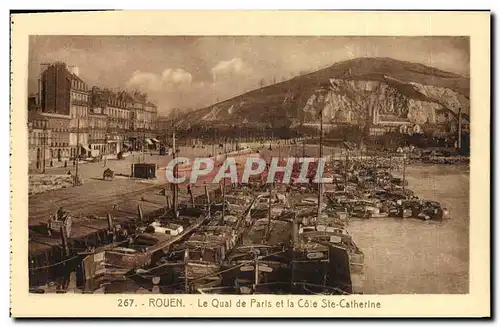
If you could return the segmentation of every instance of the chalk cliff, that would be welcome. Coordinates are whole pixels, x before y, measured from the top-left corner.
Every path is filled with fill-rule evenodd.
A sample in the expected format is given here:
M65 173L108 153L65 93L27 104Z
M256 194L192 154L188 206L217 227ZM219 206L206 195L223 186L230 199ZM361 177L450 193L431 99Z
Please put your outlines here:
M254 90L212 106L191 112L180 119L180 123L193 125L228 124L257 124L275 127L284 126L294 127L307 122L317 122L319 118L318 113L322 110L324 122L358 124L364 124L376 121L408 121L413 123L446 126L452 124L460 109L466 118L470 116L469 81L467 77L418 64L386 58L360 58L337 63L327 68L308 74L298 76L286 81Z

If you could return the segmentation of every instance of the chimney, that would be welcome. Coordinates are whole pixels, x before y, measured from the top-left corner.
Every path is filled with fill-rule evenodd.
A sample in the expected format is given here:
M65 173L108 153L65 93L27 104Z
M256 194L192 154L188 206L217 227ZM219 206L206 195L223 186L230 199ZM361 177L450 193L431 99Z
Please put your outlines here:
M72 73L77 76L79 76L79 68L75 66L74 65L71 69L71 73Z

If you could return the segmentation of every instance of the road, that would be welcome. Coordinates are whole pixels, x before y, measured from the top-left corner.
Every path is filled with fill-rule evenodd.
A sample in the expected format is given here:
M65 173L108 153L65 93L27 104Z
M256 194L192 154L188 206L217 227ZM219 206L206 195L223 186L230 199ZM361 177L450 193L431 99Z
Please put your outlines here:
M55 190L29 196L29 226L36 225L42 222L46 222L50 214L54 214L60 206L75 216L84 216L89 215L104 216L108 213L112 213L117 216L137 215L137 204L142 204L145 212L157 209L165 205L166 201L164 196L159 194L161 190L167 186L161 179L153 180L132 179L128 177L131 171L131 164L141 162L161 164L166 165L172 156L162 156L148 153L144 155L136 153L121 160L106 160L106 167L103 162L79 164L79 175L83 182L81 186L65 188ZM181 148L181 154L189 158L204 154L204 149ZM74 174L76 170L75 166L68 168L59 168L47 169L46 174L64 174L70 171ZM102 173L107 168L113 169L116 176L114 180L102 180ZM194 194L201 194L204 190L200 188L194 188ZM185 190L181 188L180 195L187 198Z

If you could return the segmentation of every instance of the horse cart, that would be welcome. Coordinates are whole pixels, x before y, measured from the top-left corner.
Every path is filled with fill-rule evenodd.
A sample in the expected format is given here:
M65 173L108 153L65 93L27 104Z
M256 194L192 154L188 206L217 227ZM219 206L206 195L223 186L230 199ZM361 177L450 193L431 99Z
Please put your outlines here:
M113 180L114 178L114 171L108 168L103 172L103 180Z

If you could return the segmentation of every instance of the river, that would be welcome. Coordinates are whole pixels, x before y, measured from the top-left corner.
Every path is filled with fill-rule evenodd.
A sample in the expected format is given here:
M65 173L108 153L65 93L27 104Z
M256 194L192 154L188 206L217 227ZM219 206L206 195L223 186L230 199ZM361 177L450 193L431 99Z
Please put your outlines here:
M410 187L420 198L437 201L450 210L451 219L441 222L426 222L414 219L392 219L388 218L365 220L352 220L348 228L355 241L365 254L365 273L364 294L448 294L453 293L458 294L469 293L469 167L464 165L451 166L437 165L415 165L406 167L406 176Z

